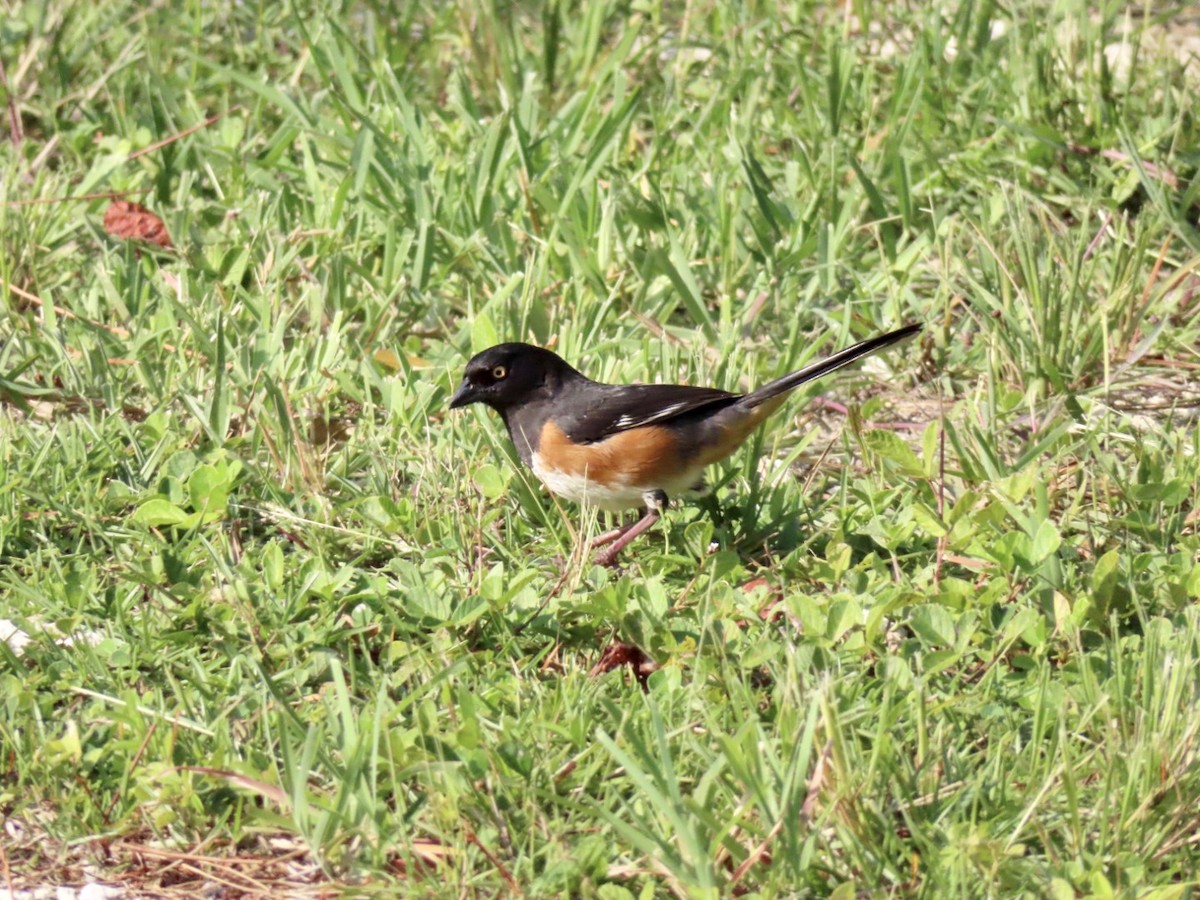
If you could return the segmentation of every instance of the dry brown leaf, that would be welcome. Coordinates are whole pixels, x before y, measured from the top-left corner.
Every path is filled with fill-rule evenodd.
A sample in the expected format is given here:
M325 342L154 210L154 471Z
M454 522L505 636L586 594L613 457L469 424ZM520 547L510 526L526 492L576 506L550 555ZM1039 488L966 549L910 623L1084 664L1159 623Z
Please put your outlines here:
M166 249L174 247L163 220L141 205L127 200L114 200L105 212L104 227L107 233L119 239L144 241Z
M453 849L442 844L438 840L427 838L417 838L407 842L405 848L411 856L415 874L429 874L438 866L450 860L454 853ZM407 854L397 853L391 857L390 867L401 876L410 874Z
M374 352L373 357L377 363L395 372L399 371L404 367L399 354L388 348L380 348ZM428 369L433 367L428 360L415 354L405 352L404 356L409 366L414 369Z
M309 424L309 437L312 444L318 447L331 447L345 443L351 437L356 419L354 415L344 415L327 417L317 414L310 417ZM351 411L356 414L360 411L353 407Z
M398 371L403 367L398 354L393 350L386 348L380 348L374 352L373 357L377 363L393 371Z
M635 645L614 640L604 652L599 660L589 672L589 677L595 677L623 666L628 666L643 689L647 689L648 677L661 667Z

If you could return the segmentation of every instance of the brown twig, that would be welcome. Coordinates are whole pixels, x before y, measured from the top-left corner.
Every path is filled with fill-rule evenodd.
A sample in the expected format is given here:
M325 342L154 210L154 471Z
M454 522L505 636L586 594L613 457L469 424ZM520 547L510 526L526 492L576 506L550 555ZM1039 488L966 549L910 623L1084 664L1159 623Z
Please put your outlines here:
M64 318L76 320L108 332L124 340L128 340L132 337L129 331L118 326L112 326L86 319L77 315L71 311L53 304L49 304L41 298L9 282L8 290L17 296L35 305L43 308L50 306L56 314Z
M811 825L814 819L817 801L824 785L826 768L833 755L833 740L828 740L824 746L806 786L806 796L802 805L801 814L805 822Z
M260 797L275 803L285 809L290 809L292 799L286 790L277 785L270 784L261 780L232 771L200 766L178 766L176 770L220 779L233 786L248 790Z
M13 94L2 59L0 59L0 85L5 91L10 124L10 139L14 146L19 146L23 140L23 130Z
M764 839L756 846L742 863L736 868L731 877L729 885L731 888L739 882L750 869L754 865L765 856L769 845L781 831L785 821L781 817Z
M6 201L10 207L15 207L103 199L116 199L127 196L146 193L154 189L148 187L123 191L97 192L76 196L14 200ZM128 162L159 150L213 124L225 116L240 109L240 105L235 105L229 109L211 116L199 123L132 153L127 158ZM0 85L6 89L14 144L20 143L22 136L19 119L13 102L12 93L8 88L2 60L0 63Z
M945 458L946 434L943 408L939 431L939 473L938 496L938 515L940 523L945 527ZM933 575L934 586L939 587L944 557L948 539L948 532L939 536L936 547L936 554L935 567Z
M4 843L0 841L0 866L8 891L10 897L17 897L17 892L14 886L9 860L4 848Z
M749 337L752 333L752 326L767 304L770 298L769 291L763 290L758 293L748 306L743 318L743 326L742 331L744 337Z
M1157 281L1168 250L1172 241L1172 237L1169 234L1164 240L1146 283L1141 299L1141 304L1144 308L1148 301L1154 285Z
M863 430L876 430L909 431L922 430L927 427L927 423L907 421L893 422L885 422L863 421ZM811 405L818 406L842 415L848 415L850 411L848 406L818 394L810 400Z
M226 865L216 865L210 864L210 868L206 870L184 860L179 867L200 878L214 881L236 891L242 892L248 890L247 885L252 889L259 891L263 896L270 896L271 890L269 885L251 876ZM240 878L243 883L237 883Z
M533 233L535 237L541 238L543 234L543 229L540 215L532 197L529 178L524 166L517 167L518 184L523 195L532 227Z
M1158 356L1155 357L1147 356L1140 361L1148 365L1152 365L1170 368L1181 369L1187 371L1200 371L1200 363L1195 363Z
M23 199L25 200L11 200L7 202L10 207L17 207L72 202L81 202L99 199L117 199L131 195L148 193L153 190L152 186L143 188L120 191L97 192L75 196Z
M531 616L513 629L513 635L518 636L546 609L552 599L562 590L573 571L570 566L564 566L564 570L558 580Z
M466 835L467 842L476 846L496 869L514 894L518 896L524 896L518 884L500 860L487 848L483 844L473 832Z
M1114 215L1112 211L1109 211L1093 239L1089 244L1083 257L1084 262L1090 258L1107 230L1113 219Z
M154 719L151 724L144 738L127 768L127 773L131 775L138 765L159 725L160 720ZM109 821L122 794L120 788L115 792L105 815L105 820Z
M301 857L307 853L306 849L300 848L279 856L262 854L246 853L233 857L205 855L199 852L207 841L188 851L178 851L155 847L130 841L121 841L112 848L154 858L212 865L228 865L232 860L244 864L270 864L285 860Z
M19 297L37 306L44 308L48 306L53 309L56 314L64 318L75 320L95 328L106 331L123 340L131 340L131 332L123 328L102 323L79 316L71 311L53 304L49 304L41 298L9 282L7 286L9 291ZM165 342L160 346L169 353L180 352L174 345ZM189 357L204 359L203 355L185 348L182 352Z
M802 494L807 495L811 487L822 464L830 452L834 443L838 439L836 435L831 438L818 458L811 468L802 488Z
M127 158L127 162L156 151L213 124L226 115L240 108L236 105L225 111L211 116L204 121L148 146L132 153Z
M1137 163L1147 175L1165 184L1173 190L1177 190L1179 186L1179 180L1177 175L1173 170L1142 159L1137 159L1122 151L1111 149L1098 149L1075 143L1069 141L1066 146L1070 151L1083 155L1098 155L1110 161L1131 165Z

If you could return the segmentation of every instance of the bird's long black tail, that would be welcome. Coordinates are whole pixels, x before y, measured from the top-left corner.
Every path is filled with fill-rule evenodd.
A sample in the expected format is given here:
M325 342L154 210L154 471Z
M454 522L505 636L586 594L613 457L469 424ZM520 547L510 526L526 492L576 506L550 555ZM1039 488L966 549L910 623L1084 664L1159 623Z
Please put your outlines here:
M911 324L894 331L868 339L835 353L821 360L769 383L743 397L737 404L744 407L755 407L772 398L792 390L807 382L820 377L920 332L924 326L920 324Z

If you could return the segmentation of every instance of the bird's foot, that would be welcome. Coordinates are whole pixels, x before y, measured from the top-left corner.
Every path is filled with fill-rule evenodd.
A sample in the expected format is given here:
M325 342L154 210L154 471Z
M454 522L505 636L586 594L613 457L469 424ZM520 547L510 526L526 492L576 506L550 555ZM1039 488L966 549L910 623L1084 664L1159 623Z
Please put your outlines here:
M620 548L610 546L596 553L594 558L594 562L599 565L608 568L614 567L616 563Z

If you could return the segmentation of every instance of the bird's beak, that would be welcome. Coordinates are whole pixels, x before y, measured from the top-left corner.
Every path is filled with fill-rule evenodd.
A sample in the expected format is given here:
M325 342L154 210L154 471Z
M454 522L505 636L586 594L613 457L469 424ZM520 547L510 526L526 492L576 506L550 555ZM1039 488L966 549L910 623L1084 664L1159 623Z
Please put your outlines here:
M454 409L465 406L477 401L478 399L470 382L464 379L451 398L449 404L449 408Z

